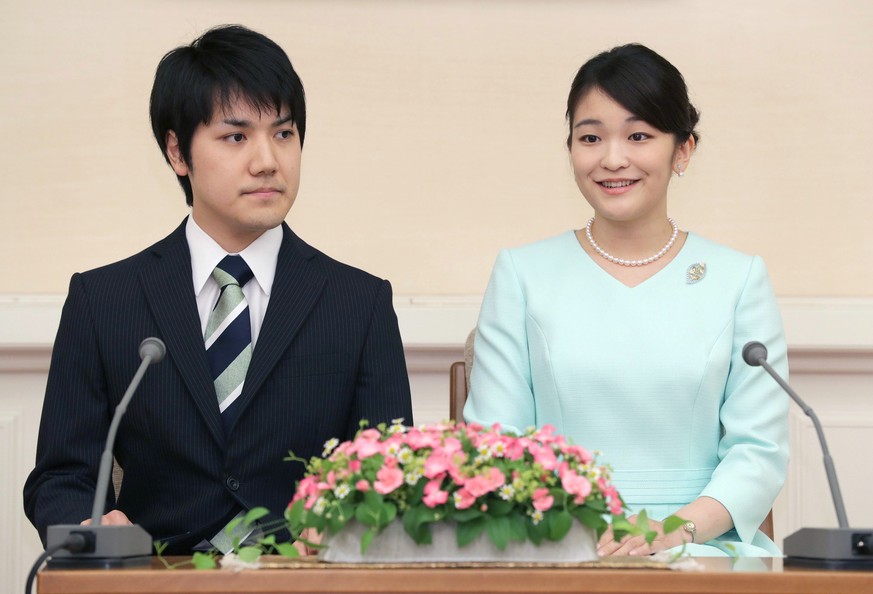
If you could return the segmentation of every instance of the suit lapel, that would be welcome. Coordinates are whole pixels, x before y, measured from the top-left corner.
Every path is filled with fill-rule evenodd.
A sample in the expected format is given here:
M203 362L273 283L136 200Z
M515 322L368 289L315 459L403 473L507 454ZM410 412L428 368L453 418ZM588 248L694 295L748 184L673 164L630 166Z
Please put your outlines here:
M224 435L213 382L209 371L195 298L193 293L191 261L183 222L181 226L164 240L151 248L155 259L152 265L144 268L139 275L146 299L167 346L168 353L182 377L216 442L222 446L224 442Z
M283 239L277 262L277 268L268 306L248 371L242 393L239 398L237 418L250 403L289 345L316 303L326 281L324 273L312 260L316 252L294 235L287 225L283 224Z

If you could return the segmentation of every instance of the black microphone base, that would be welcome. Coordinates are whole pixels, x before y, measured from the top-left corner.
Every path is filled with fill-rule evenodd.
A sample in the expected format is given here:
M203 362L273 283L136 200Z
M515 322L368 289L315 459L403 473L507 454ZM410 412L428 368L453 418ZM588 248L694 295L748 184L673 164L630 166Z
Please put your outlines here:
M56 552L47 563L48 568L88 568L92 569L140 566L146 566L151 563L152 537L139 525L114 526L108 525L91 526L73 525L56 525L47 527L47 549L65 542L70 535L78 534L84 537L87 543L85 549L79 552L71 552L63 549Z
M825 569L873 571L873 528L803 528L784 539L785 566L806 567Z

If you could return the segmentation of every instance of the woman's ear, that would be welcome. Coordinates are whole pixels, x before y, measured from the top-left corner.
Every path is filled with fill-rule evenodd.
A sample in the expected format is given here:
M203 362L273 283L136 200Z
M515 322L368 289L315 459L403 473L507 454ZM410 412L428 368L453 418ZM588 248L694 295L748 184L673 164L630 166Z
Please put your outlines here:
M185 162L180 150L178 139L174 131L169 130L166 135L166 154L170 164L173 169L178 176L187 176L189 172L189 167Z
M690 160L696 146L696 142L693 136L689 135L688 139L679 145L677 146L674 157L673 168L674 171L681 176L687 171Z

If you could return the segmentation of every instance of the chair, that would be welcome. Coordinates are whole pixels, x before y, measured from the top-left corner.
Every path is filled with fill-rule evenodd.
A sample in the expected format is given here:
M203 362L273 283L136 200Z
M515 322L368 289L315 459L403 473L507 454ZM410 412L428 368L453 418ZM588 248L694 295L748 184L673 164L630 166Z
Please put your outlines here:
M473 360L473 345L475 337L475 329L468 335L465 345L465 361L455 361L450 367L449 388L449 419L457 421L463 421L463 410L469 390L469 376ZM758 529L773 541L774 535L773 515L772 508Z

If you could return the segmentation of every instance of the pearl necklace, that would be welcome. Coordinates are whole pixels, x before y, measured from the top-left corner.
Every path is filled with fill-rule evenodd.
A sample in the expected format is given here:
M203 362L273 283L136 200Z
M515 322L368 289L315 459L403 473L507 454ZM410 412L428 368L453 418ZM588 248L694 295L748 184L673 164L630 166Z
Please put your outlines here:
M667 219L672 227L672 233L670 239L662 249L654 255L644 259L638 260L627 260L614 257L602 249L594 240L591 231L592 225L595 220L593 216L588 222L586 226L586 236L593 249L600 255L609 261L624 266L633 267L647 265L661 258L673 245L678 235L678 227L675 221L671 218Z

